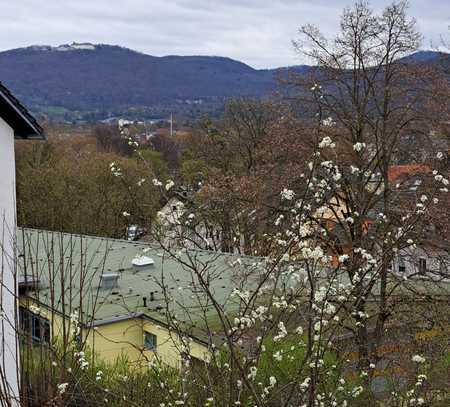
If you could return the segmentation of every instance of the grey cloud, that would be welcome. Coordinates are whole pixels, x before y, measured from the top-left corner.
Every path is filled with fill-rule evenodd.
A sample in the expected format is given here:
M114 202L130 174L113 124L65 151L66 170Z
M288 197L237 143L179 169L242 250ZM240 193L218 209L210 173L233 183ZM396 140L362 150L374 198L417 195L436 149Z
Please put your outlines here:
M74 41L85 41L118 44L153 55L184 54L222 55L231 57L261 68L297 64L303 62L292 49L291 40L296 37L297 28L306 23L313 23L319 26L326 35L333 35L338 28L340 14L344 6L351 5L353 1L339 0L128 0L70 0L48 1L26 0L0 0L0 50L36 44L56 45ZM425 46L429 45L430 41L438 42L441 34L448 34L450 12L447 0L410 0L412 15L417 17L419 27L425 36ZM390 0L375 0L371 2L373 9L379 10L391 2Z

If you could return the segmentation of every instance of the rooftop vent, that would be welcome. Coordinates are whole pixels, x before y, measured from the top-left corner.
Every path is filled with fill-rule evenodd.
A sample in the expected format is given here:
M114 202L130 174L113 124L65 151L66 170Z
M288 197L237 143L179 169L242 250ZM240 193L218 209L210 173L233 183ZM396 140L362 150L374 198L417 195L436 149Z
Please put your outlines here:
M145 256L136 256L132 261L132 265L137 267L141 267L153 265L154 263L153 259L149 257Z
M113 289L118 287L118 280L120 275L116 273L111 273L107 274L102 274L100 280L100 288L103 289Z

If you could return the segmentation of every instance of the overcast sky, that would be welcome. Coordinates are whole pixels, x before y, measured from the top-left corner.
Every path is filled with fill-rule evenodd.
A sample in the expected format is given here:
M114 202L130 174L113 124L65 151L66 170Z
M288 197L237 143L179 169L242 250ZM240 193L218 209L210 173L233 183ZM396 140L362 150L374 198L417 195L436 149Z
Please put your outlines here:
M226 56L243 61L256 68L276 67L304 63L292 49L291 40L295 38L298 27L306 23L317 24L325 34L332 35L337 29L342 8L354 2L350 0L52 0L0 0L0 50L4 50L37 44L54 45L73 42L88 42L121 45L155 56L171 55L215 55ZM424 48L429 48L431 40L438 43L441 35L449 36L450 10L450 0L410 0L410 14L417 18L419 28L424 35ZM372 0L371 5L377 11L392 1L386 0Z

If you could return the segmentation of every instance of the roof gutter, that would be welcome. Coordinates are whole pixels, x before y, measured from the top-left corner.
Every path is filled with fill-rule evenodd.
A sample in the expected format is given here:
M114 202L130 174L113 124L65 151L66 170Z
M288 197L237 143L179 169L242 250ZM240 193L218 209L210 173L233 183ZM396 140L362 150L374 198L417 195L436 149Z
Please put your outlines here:
M147 315L143 312L133 312L128 314L127 314L93 321L89 323L84 323L83 326L88 329L102 326L110 324L124 321L137 318L140 318L148 320L169 330L170 330L170 326L168 324L161 321L157 319ZM186 332L182 333L191 338L200 344L208 346L208 342L201 339Z
M0 94L3 99L26 124L30 129L32 131L28 134L24 134L20 135L20 138L40 140L46 140L47 138L43 130L39 125L32 122L28 116L30 114L25 114L22 110L18 108L17 103L21 103L16 99L17 102L14 104L10 97L16 98L12 95L6 94L0 87Z
M95 320L89 323L85 323L83 324L85 328L93 328L118 322L125 321L130 319L139 318L143 316L145 314L142 312L133 312L135 313L131 313L124 315L116 316L99 320Z

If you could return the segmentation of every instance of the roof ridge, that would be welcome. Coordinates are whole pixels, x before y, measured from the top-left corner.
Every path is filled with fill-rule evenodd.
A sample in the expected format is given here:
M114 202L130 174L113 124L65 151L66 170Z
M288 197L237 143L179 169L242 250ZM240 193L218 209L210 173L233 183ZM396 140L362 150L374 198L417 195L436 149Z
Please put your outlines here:
M143 246L150 247L156 249L163 249L160 244L149 242L135 241L131 241L124 239L113 238L101 236L83 234L58 231L54 231L45 229L40 229L27 227L23 227L19 226L18 229L32 231L32 232L61 233L65 235L73 236L90 239L95 239L108 242L115 242L126 243L135 246ZM265 258L262 256L257 256L237 253L223 252L212 250L203 249L195 248L186 249L190 251L216 255L234 257L244 258L261 259ZM174 249L179 250L186 248L180 247Z
M22 117L32 131L34 136L41 136L45 138L43 129L36 120L27 109L12 93L4 84L4 83L0 81L0 97L2 96ZM19 134L18 135L27 139L32 133L28 134Z

